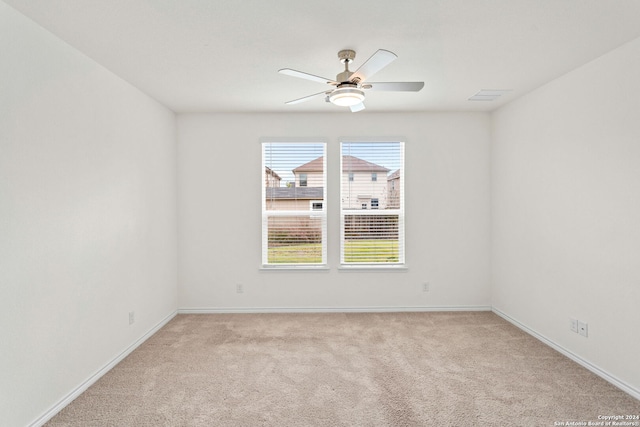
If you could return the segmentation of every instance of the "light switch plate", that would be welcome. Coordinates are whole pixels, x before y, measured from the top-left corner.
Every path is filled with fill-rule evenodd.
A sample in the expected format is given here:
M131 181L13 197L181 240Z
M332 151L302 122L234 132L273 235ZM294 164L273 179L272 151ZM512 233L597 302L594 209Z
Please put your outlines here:
M573 332L578 333L578 320L576 319L571 318L570 321L570 330Z

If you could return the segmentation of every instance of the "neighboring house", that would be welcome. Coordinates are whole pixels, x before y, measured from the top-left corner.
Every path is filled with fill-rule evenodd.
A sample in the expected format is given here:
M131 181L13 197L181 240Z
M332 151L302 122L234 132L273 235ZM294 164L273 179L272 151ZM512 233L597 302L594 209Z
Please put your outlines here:
M269 188L270 187L280 187L281 183L281 177L274 171L270 168L265 166L265 187Z
M295 187L323 187L323 178L324 158L320 157L296 168L292 171L295 178Z
M353 156L342 156L343 177L342 202L344 209L385 209L399 205L399 191L397 195L397 200L392 205L388 204L392 194L388 188L389 182L399 182L399 171L393 172L398 176L390 181L387 175L390 170L384 167ZM266 190L267 210L317 210L322 209L323 190L323 177L324 157L319 157L292 170L295 178L289 187L267 186ZM267 182L269 171L277 176L275 172L267 168Z
M389 169L353 156L345 155L342 160L342 201L343 209L387 209L387 175Z
M266 188L266 210L322 210L323 206L323 187L293 187L277 187L279 188L269 187Z
M388 201L387 208L392 209L396 209L400 208L400 170L398 169L387 177Z

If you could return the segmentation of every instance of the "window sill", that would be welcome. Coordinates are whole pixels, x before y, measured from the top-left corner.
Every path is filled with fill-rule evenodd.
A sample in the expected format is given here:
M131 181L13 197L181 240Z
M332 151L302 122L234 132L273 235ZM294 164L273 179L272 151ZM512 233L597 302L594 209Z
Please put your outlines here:
M405 265L370 265L363 264L359 265L342 265L338 267L338 271L343 272L356 272L368 271L401 272L406 272L410 269Z
M278 272L287 271L298 271L302 272L313 271L326 272L330 271L330 267L323 265L319 266L305 265L299 265L301 266L293 265L263 265L258 269L261 271L280 271Z

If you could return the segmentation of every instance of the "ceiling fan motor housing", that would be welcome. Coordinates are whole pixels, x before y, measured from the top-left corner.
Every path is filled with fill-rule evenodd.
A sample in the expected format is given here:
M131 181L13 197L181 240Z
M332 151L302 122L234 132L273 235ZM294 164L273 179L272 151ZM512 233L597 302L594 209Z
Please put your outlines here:
M345 70L344 72L337 74L336 79L336 81L342 83L340 84L350 83L350 76L354 73L348 70Z

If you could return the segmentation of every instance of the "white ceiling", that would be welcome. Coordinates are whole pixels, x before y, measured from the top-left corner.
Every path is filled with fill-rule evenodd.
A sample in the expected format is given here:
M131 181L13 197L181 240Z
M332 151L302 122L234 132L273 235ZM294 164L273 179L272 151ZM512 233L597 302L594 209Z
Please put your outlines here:
M285 67L331 78L344 69L336 56L339 49L355 49L357 54L352 70L380 48L396 52L398 59L375 76L371 81L425 81L425 88L419 93L368 92L364 114L373 111L482 111L491 110L623 44L640 36L640 0L393 0L307 1L293 0L3 0L8 4L101 64L176 112L350 112L346 109L328 104L321 98L297 105L283 105L287 101L322 91L323 84L278 74L278 70ZM467 101L480 89L513 89L495 101ZM607 88L584 88L593 92Z

